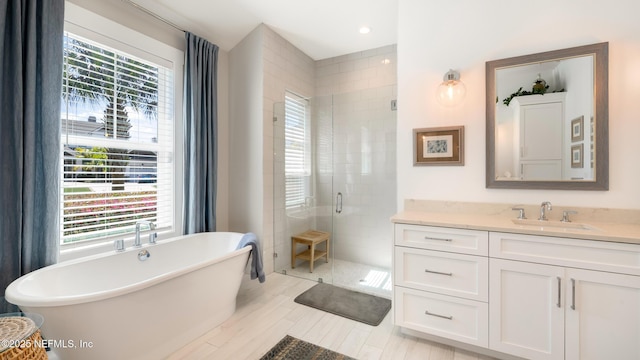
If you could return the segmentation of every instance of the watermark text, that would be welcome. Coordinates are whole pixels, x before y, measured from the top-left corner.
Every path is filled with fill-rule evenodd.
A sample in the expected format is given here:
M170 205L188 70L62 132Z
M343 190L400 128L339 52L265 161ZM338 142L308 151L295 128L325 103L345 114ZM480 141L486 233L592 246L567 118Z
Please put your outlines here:
M94 345L92 341L65 339L66 340L58 339L40 339L36 340L32 339L24 339L16 340L2 339L0 342L0 348L10 348L14 347L23 348L30 348L34 347L43 348L60 348L64 349L87 348L93 348Z

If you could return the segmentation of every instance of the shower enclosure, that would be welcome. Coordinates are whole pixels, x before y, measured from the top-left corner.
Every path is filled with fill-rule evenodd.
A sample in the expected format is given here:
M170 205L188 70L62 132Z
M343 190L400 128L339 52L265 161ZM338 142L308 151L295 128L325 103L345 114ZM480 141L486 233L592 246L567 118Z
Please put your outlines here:
M288 92L285 102L274 105L274 227L275 271L362 291L390 297L393 229L390 220L396 209L396 138L395 85L307 99ZM310 272L309 262L297 259L292 267L292 236L308 230L315 230L330 233L330 242L328 262L323 257L314 261L314 270ZM306 248L299 244L293 250L294 254L303 252ZM320 243L319 249L324 250L325 243Z

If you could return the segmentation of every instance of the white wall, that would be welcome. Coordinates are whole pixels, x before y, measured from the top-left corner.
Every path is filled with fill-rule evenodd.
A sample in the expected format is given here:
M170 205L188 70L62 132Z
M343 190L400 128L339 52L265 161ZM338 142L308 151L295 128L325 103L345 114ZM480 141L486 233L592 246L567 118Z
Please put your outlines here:
M229 91L230 117L229 136L230 140L229 155L229 177L231 181L229 187L229 230L240 232L254 232L260 239L263 234L263 175L261 170L263 163L263 86L264 82L263 73L263 41L262 32L258 28L245 37L242 42L232 49L229 56L230 68L230 82Z
M103 0L99 1L91 0L66 0L111 20L119 23L139 32L163 42L178 49L184 50L184 33L168 25L141 11L121 0Z
M598 0L534 1L460 0L453 2L436 2L417 0L399 0L398 63L398 188L397 207L402 210L404 199L410 198L460 201L533 204L548 200L555 204L592 207L640 208L640 167L636 158L640 151L640 123L637 119L640 105L637 99L640 88L640 27L636 14L640 13L640 3L634 0L618 0L603 2ZM594 43L609 42L609 90L610 190L600 192L485 189L485 61ZM412 167L412 128L465 125L465 167ZM466 100L459 106L451 109L440 106L435 99L435 90L448 68L459 70L467 88Z

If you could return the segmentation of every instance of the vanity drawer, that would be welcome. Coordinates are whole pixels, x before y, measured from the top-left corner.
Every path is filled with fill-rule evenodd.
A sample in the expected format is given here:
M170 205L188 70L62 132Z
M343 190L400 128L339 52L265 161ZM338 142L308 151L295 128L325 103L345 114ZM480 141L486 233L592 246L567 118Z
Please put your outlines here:
M395 246L395 284L400 286L482 301L488 301L488 258L485 257Z
M399 287L396 286L394 304L396 325L433 335L483 347L488 347L488 308L487 303L464 299Z
M490 232L490 257L515 260L562 266L579 268L635 275L640 275L640 245L635 244L619 243L603 241L519 234L495 232Z
M403 246L434 250L488 256L488 232L484 231L461 229L402 224L395 224L395 244Z

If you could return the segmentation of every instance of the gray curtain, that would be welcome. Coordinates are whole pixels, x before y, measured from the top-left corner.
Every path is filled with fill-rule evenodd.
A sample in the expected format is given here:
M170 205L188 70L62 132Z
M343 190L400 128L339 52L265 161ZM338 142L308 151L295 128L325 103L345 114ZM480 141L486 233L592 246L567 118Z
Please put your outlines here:
M184 216L185 234L212 231L216 231L216 217L215 208L216 204L217 148L217 67L218 47L210 42L191 33L185 32L186 43L184 73L184 124L185 135L184 184Z
M64 13L64 0L0 0L0 163L1 169L0 182L2 197L0 212L0 312L16 311L4 299L5 288L15 279L31 271L56 262L59 251L59 167L60 145L60 110L62 67L62 52Z

